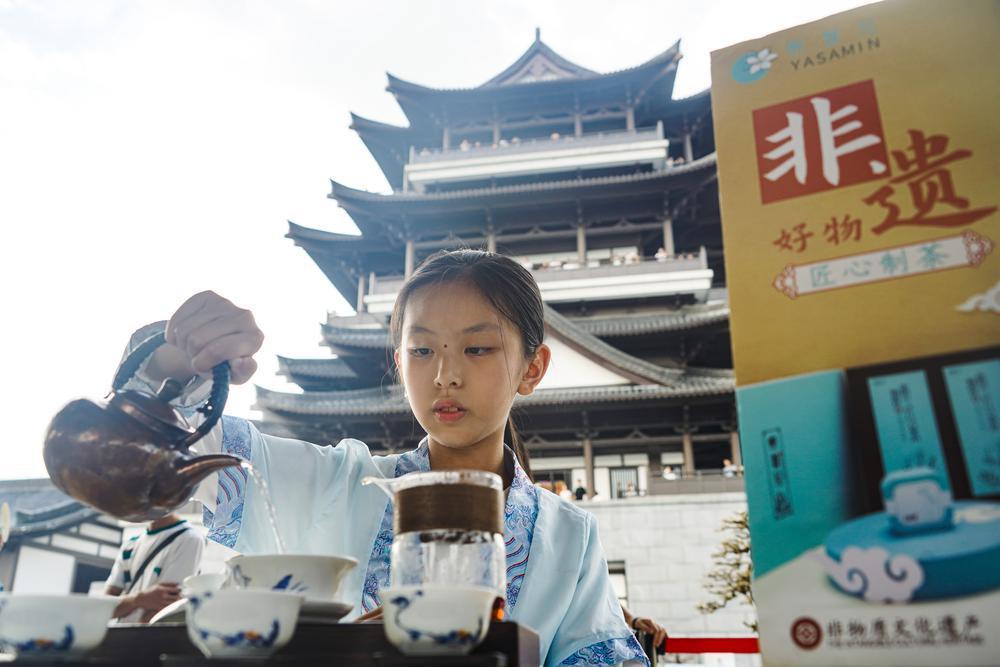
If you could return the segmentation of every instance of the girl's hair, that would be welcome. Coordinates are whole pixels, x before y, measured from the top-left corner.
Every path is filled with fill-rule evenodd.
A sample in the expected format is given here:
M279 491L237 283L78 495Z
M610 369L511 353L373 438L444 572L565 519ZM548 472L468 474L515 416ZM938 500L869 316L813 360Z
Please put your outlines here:
M464 282L472 285L486 298L494 309L520 331L524 359L531 359L544 339L544 320L542 299L537 284L528 270L506 256L480 250L463 249L438 252L425 260L404 284L397 295L390 321L390 333L393 346L397 349L401 343L403 320L408 301L416 291L424 287L454 282ZM504 438L512 447L526 473L532 478L527 453L515 430L512 418L508 417Z

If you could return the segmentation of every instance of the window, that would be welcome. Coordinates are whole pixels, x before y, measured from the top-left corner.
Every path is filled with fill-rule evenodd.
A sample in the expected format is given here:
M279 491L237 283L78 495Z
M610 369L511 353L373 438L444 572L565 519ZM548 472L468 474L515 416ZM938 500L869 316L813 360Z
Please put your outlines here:
M611 485L611 492L612 498L634 497L639 495L639 488L638 467L616 467L609 469Z
M619 601L622 606L628 607L628 592L625 561L609 561L608 564L609 575Z
M543 471L535 471L534 476L536 484L553 492L558 493L563 485L572 491L573 487L570 486L572 470L545 470Z

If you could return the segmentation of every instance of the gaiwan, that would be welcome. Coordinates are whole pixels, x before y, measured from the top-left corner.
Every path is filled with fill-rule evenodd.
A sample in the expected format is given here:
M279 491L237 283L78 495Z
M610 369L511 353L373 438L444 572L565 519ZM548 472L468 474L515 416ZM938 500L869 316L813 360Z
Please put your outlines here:
M829 579L842 592L876 603L906 603L912 601L967 596L1000 586L1000 504L980 501L954 501L950 491L941 482L940 474L929 468L913 468L888 474L880 484L885 511L867 515L838 526L826 538L821 559Z

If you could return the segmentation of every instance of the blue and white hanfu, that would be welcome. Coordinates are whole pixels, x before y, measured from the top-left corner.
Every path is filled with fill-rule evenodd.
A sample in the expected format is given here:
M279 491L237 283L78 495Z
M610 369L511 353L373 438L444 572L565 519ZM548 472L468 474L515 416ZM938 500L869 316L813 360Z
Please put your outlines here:
M396 477L410 472L430 470L426 438L417 449L400 455L374 456L363 442L347 438L334 447L320 447L307 442L265 435L245 419L226 416L194 447L201 453L225 452L247 459L266 481L274 502L280 534L289 552L346 555L360 562L342 584L342 599L355 605L348 620L381 605L380 591L389 585L393 508L385 493L373 485L361 486L364 476ZM506 616L538 632L542 665L649 665L646 657L626 623L610 579L593 516L569 502L532 484L508 448L507 466L514 469L503 512L507 563ZM274 553L279 549L258 486L240 469L229 468L202 482L195 496L205 504L205 522L211 539L243 553ZM175 402L190 415L207 392L206 383L191 388ZM140 372L129 387L151 390ZM151 333L149 327L132 338L140 342Z

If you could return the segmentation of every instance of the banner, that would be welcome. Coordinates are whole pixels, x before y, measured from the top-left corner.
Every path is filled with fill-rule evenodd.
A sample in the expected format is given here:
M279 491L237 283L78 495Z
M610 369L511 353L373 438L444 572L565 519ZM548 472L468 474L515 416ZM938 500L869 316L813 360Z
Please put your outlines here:
M989 0L887 0L712 53L712 97L735 370L763 658L768 665L995 665L1000 654L1000 404L1000 90L1000 51L996 46L1000 2Z

